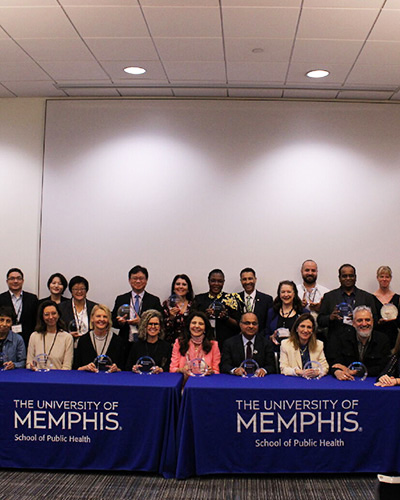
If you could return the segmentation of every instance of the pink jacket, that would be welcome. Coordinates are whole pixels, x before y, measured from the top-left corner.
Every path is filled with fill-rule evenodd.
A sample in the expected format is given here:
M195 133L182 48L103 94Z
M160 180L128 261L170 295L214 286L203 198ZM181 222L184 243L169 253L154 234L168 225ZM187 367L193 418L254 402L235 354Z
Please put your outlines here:
M189 341L189 348L188 352L183 356L179 351L180 346L178 338L176 339L173 348L171 361L170 368L170 372L176 372L184 367L187 363L189 359L193 359L196 357L194 348L193 344ZM212 347L210 352L202 355L202 356L209 367L211 367L214 373L219 374L219 366L221 357L217 341L211 341Z

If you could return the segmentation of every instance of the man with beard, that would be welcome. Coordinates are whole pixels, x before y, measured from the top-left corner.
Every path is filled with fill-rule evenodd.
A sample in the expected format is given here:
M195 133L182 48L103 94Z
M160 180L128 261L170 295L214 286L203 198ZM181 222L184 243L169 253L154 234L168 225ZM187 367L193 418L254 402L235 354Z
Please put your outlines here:
M309 309L315 318L316 319L318 313L321 305L321 301L325 293L329 292L329 289L317 283L318 271L318 267L315 261L310 259L305 261L304 261L301 267L301 273L303 281L301 284L297 284L298 295L302 301L303 307Z
M318 326L325 329L326 335L324 339L325 347L325 353L329 364L331 365L335 354L332 344L339 337L347 332L353 332L352 321L352 311L357 307L362 305L367 306L371 309L373 317L376 317L375 301L373 296L369 293L356 287L356 279L357 279L355 267L350 264L343 264L339 269L339 275L340 287L325 294L322 300L318 317Z
M366 306L357 306L353 312L353 330L344 333L340 338L336 339L335 356L335 361L332 367L332 371L335 377L339 380L354 380L354 374L347 368L354 362L362 362L366 367L368 372L368 376L378 376L386 366L390 352L390 346L387 337L383 333L373 330L374 321L372 312L370 308Z

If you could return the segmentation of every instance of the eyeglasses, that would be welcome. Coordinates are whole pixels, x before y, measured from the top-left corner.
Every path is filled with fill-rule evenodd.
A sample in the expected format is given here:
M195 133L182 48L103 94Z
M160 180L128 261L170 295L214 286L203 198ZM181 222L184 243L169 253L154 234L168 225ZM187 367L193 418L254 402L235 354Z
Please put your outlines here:
M24 279L21 277L10 277L6 280L11 281L21 281Z
M146 280L146 278L144 277L131 277L130 280L133 281L137 281L141 282Z
M87 291L85 287L77 287L79 288L74 287L70 290L73 292L85 292Z
M160 327L160 324L158 323L150 323L149 321L148 326L149 327L154 327L152 328Z

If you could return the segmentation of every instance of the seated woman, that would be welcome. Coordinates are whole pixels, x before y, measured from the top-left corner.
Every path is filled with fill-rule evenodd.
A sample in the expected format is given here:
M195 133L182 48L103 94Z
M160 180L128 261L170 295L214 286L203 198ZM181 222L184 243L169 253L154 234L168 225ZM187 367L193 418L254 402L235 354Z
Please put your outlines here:
M64 330L65 326L61 318L58 306L55 302L49 301L45 301L40 304L38 311L36 330L30 335L27 354L27 368L36 370L34 358L40 354L47 354L49 361L52 366L48 366L52 369L69 370L72 368L73 354L73 339L69 333Z
M89 289L89 283L83 276L74 276L70 281L68 285L72 298L64 302L60 305L60 309L63 320L71 334L72 335L77 338L89 331L89 320L93 308L96 304L94 302L87 300L86 296ZM74 326L77 330L72 330L71 322L74 321Z
M140 320L138 332L138 341L132 343L126 367L126 370L138 372L137 363L138 359L144 356L148 356L152 358L156 365L152 371L154 373L168 372L170 363L172 349L170 344L164 340L164 326L160 312L151 308L143 313Z
M189 314L194 298L193 288L190 278L184 274L179 274L174 277L171 288L171 296L175 295L180 300L175 304L171 304L169 299L162 303L165 324L165 340L172 345L178 337L182 335L185 327L185 321Z
M60 273L53 273L49 278L47 282L47 287L50 292L50 296L40 300L39 303L43 302L46 300L51 300L58 304L69 300L62 295L67 287L67 281L65 277Z
M308 312L308 309L303 308L301 299L299 298L296 285L293 281L284 280L279 283L277 293L277 297L274 299L273 306L269 309L267 317L266 330L267 335L276 346L280 346L278 331L286 331L288 337L292 327L299 315Z
M316 339L316 326L314 318L311 313L305 313L297 318L291 330L289 338L282 341L280 349L280 370L284 375L303 376L308 376L312 377L315 373L313 369L303 369L308 361L316 361L320 363L323 371L322 375L324 376L328 373L329 367L323 349L323 342Z
M100 304L94 306L91 313L90 322L91 331L81 337L75 350L74 363L74 368L82 371L99 372L95 364L95 360L98 356L105 355L109 357L112 363L108 368L108 372L112 372L121 371L121 366L123 366L124 352L124 344L121 338L111 331L112 323L111 312L107 306Z
M387 365L378 378L378 382L375 384L376 386L385 387L400 385L400 333L397 338L395 346L392 351L392 355Z
M207 375L214 373L219 374L219 366L221 357L217 342L213 339L213 330L205 313L197 311L193 311L189 316L187 325L181 337L175 341L173 348L170 368L170 372L182 372L186 377L190 375L188 369L188 365L191 360L199 358L204 359L208 367Z
M377 280L379 284L379 288L374 292L377 313L379 318L378 323L375 328L380 331L386 334L390 344L390 348L393 348L396 342L397 335L400 324L400 317L391 320L382 318L381 310L384 305L393 304L399 311L400 307L400 296L392 291L390 288L390 284L392 279L392 269L388 266L380 266L377 271Z

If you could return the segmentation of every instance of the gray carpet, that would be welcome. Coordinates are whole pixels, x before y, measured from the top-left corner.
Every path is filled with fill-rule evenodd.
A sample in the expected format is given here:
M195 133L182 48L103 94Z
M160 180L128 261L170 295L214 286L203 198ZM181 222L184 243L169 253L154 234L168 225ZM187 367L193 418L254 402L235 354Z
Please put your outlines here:
M167 480L155 475L145 474L109 473L32 472L28 471L0 471L0 500L39 500L43 499L62 500L123 500L127 499L156 500L273 500L373 500L375 495L376 475L317 476L309 477L304 475L294 476L215 476L196 478L185 480Z

